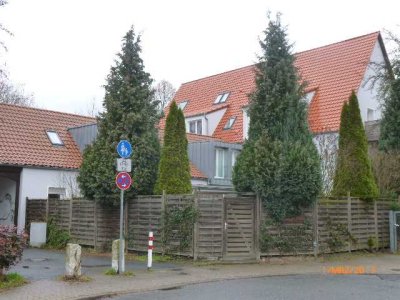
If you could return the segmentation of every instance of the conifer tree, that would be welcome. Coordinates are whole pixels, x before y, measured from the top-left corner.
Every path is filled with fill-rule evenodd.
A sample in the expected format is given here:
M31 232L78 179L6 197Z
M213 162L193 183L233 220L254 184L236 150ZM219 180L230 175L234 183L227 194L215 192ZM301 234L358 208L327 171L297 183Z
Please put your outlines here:
M383 74L381 77L381 95L383 99L383 113L381 123L380 146L382 150L391 151L400 151L400 38L395 36L394 34L389 33L391 41L393 41L397 46L394 52L393 58L391 60L391 67L385 64L379 69Z
M256 91L251 95L249 109L250 121L249 136L237 161L234 169L233 182L237 190L252 191L257 192L261 197L265 206L271 215L277 222L288 216L299 214L301 207L310 206L315 200L321 185L319 157L315 146L312 141L312 136L309 130L307 120L307 105L303 99L304 95L304 88L300 81L291 51L292 47L287 41L286 30L281 24L279 14L275 21L271 20L265 32L265 38L260 43L263 53L256 70Z
M378 189L372 172L371 163L368 154L368 145L366 136L360 113L357 97L353 91L348 101L343 106L341 116L341 121L339 133L339 150L337 167L334 179L333 195L344 196L349 192L353 196L365 198L369 198L378 196Z
M126 192L127 198L139 194L152 194L156 179L159 156L159 143L156 128L158 117L157 109L158 103L152 100L152 80L148 73L144 71L144 66L141 56L140 35L137 37L132 27L123 38L122 51L117 55L117 59L111 69L105 86L104 111L98 118L98 135L97 139L92 147L88 147L84 154L84 159L78 179L83 194L90 199L95 199L102 203L109 204L118 201L119 190L115 187L115 160L118 156L116 152L116 147L119 141L125 139L131 143L133 151L132 158L132 187Z
M175 102L172 102L170 108L166 121L165 131L157 180L155 191L156 194L160 194L164 191L168 194L182 194L189 193L192 191L190 170L188 152L188 143L185 128L185 121L183 113L181 109L179 109Z

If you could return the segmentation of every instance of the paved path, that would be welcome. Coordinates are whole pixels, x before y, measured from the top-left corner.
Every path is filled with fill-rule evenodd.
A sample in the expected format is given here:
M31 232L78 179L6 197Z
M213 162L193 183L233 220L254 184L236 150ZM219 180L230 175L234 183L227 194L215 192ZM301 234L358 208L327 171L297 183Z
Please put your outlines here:
M84 268L83 270L92 278L92 282L80 283L70 283L56 280L53 275L60 271L58 275L62 275L61 269L52 270L52 276L42 275L43 279L32 279L31 283L16 289L0 293L0 299L81 299L109 295L126 294L136 292L142 292L160 289L165 289L197 283L202 283L228 279L250 278L280 275L312 274L317 275L326 274L329 270L337 272L350 271L354 272L359 271L363 268L364 273L373 272L381 274L400 274L400 256L379 254L359 257L349 260L342 261L338 260L321 262L310 259L303 261L284 261L279 260L257 264L223 265L212 265L208 264L200 265L191 264L165 265L161 264L150 272L133 264L134 277L107 276L102 273L109 267ZM36 266L37 272L48 273L49 269L41 269L42 263ZM25 275L23 266L27 261L23 261L18 268L22 275ZM37 254L42 257L47 255L41 249ZM91 257L94 261L98 259Z

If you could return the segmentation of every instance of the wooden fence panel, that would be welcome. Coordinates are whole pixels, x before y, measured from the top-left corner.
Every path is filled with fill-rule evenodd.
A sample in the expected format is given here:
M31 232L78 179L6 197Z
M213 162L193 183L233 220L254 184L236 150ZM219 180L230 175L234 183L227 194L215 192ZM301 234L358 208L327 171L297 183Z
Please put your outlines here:
M197 207L199 212L199 216L196 228L196 257L201 258L208 258L215 259L222 258L223 254L223 232L224 226L223 222L224 218L223 194L197 194Z
M163 207L163 200L162 196L141 196L134 199L130 199L128 202L128 231L127 244L129 250L143 251L147 251L148 241L148 234L149 230L152 230L155 238L154 243L155 247L154 252L161 252L160 244L161 234L159 230L160 228L161 216Z
M282 226L278 227L274 226L265 210L261 210L260 227L272 238L285 233L287 241L295 241L297 248L288 250L285 254L285 249L274 247L260 254L264 255L328 253L342 251L350 251L369 248L369 240L378 240L378 247L389 247L389 234L388 215L391 201L381 200L369 204L357 198L344 198L342 199L319 199L314 209L305 209L301 216L285 220ZM239 195L232 193L226 194L219 192L203 192L190 195L144 196L126 200L126 236L128 250L147 251L148 233L150 229L155 233L155 252L162 252L161 238L162 214L164 208L169 209L195 203L199 213L199 217L194 229L192 246L180 254L177 250L173 254L191 256L198 258L221 259L224 254L224 198L240 199ZM27 230L31 221L46 221L46 215L54 220L58 227L70 232L73 240L83 245L99 247L105 250L109 250L113 239L119 238L119 207L103 207L92 201L84 200L63 200L29 199L27 203L26 222ZM180 240L170 240L167 248L178 248ZM302 239L296 241L301 226ZM335 237L344 243L332 243ZM254 199L253 195L247 199Z

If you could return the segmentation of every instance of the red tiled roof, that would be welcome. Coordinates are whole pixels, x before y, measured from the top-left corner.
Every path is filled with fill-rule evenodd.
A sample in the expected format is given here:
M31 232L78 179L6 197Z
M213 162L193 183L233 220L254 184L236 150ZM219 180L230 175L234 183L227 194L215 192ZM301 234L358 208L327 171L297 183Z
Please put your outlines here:
M190 162L190 167L191 177L194 178L203 179L207 179L207 176L205 176L192 162Z
M0 104L0 165L36 166L73 169L77 169L80 167L82 160L81 154L71 135L67 130L68 128L81 125L94 123L96 121L94 118L40 109L24 107L6 104ZM56 146L52 145L46 134L46 130L51 130L56 131L64 144L63 146Z
M343 103L347 101L352 90L358 90L371 57L373 49L380 36L379 31L370 34L310 50L302 52L296 54L296 64L302 77L308 83L306 91L317 90L309 108L309 123L311 130L315 133L329 131L338 131L340 123L340 115ZM242 110L244 106L248 105L248 95L255 89L255 65L249 66L200 79L182 84L176 94L174 99L178 104L184 101L188 101L184 111L185 117L200 112L207 112L228 105L227 109L216 129L213 136L226 142L243 142L243 115ZM214 104L214 99L223 92L230 92L229 98L222 104ZM231 129L224 130L224 126L230 117L237 117ZM159 122L162 129L165 125L165 118ZM168 114L168 107L164 113Z

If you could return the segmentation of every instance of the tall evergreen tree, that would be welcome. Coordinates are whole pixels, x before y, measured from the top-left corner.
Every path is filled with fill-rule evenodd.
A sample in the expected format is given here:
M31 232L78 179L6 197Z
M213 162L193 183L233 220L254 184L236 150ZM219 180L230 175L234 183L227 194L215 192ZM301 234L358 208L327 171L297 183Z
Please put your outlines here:
M250 120L249 136L237 161L234 169L233 182L237 190L254 191L260 195L266 207L274 219L279 221L288 216L297 214L302 207L311 205L315 200L321 185L319 158L316 148L312 141L312 136L309 130L307 120L307 103L303 100L304 94L304 86L299 84L300 80L294 62L294 57L291 52L292 47L287 40L286 30L281 24L279 14L275 21L271 19L265 33L265 38L260 43L263 53L257 66L256 81L256 90L250 97L250 106L249 110Z
M381 81L381 95L383 99L383 114L381 122L380 146L382 150L391 151L400 151L400 38L389 32L390 40L397 45L391 60L391 66L388 66L386 63L380 67L378 71L380 75L379 78Z
M166 121L165 131L163 145L162 149L157 181L155 191L156 194L160 194L164 191L168 194L182 194L189 193L192 191L190 170L188 152L188 143L186 135L184 114L181 109L179 109L175 102L172 102Z
M123 38L122 51L117 56L115 64L111 69L105 86L104 111L98 118L98 125L99 131L97 139L92 147L88 147L84 154L84 159L78 179L82 192L86 197L98 200L103 203L109 204L117 201L119 191L115 185L115 160L118 156L116 152L116 147L119 141L123 139L129 140L133 147L132 162L132 187L127 193L128 198L138 194L152 194L156 179L159 156L159 144L156 127L158 121L157 102L152 100L152 80L148 73L144 71L144 65L141 58L140 35L137 37L132 27Z
M368 154L368 145L366 136L360 113L357 97L353 91L348 101L343 106L341 116L341 121L339 133L339 151L337 167L334 179L333 195L344 196L349 192L353 196L368 198L378 196L378 189L372 172L371 163Z

